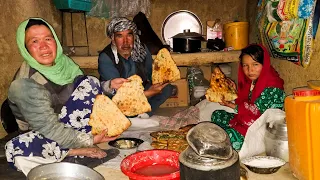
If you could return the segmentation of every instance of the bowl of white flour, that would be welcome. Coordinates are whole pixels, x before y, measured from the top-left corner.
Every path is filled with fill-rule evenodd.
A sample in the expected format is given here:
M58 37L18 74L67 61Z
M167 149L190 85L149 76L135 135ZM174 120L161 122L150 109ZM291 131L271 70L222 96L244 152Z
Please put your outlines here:
M283 160L279 158L270 156L252 156L254 157L249 157L244 159L241 161L250 171L261 174L271 174L277 172L282 166L286 164L287 163Z

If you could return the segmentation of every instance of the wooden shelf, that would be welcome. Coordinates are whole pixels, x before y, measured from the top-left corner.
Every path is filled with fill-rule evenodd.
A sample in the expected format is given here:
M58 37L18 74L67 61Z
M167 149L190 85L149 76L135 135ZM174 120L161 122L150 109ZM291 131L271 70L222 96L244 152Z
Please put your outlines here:
M209 64L214 63L223 63L234 62L238 62L240 53L240 51L230 51L226 52L220 51L218 52L208 52L190 53L186 53L180 54L176 53L172 54L171 55L177 66L192 66ZM97 69L98 67L98 56L73 56L71 57L81 68L88 69ZM155 55L153 55L153 58L155 58Z

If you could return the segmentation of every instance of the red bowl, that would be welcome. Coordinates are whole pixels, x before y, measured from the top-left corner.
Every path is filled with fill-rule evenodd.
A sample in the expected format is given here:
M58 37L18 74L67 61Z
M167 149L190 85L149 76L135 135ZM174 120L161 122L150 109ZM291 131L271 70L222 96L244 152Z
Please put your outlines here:
M123 173L128 176L130 180L179 180L180 178L179 163L179 152L169 150L165 150L158 149L154 150L148 150L135 153L128 156L124 159L122 161L120 166ZM151 166L152 165L165 165L177 168L177 171L163 175L153 176L148 176L136 173L134 172L137 170L142 168Z

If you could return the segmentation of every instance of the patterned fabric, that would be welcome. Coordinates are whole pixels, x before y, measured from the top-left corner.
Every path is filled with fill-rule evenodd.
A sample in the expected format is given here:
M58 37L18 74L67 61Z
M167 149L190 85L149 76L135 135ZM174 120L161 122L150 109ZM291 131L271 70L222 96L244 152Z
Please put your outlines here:
M139 36L140 35L140 31L137 28L136 24L132 21L126 18L114 18L114 19L110 21L109 25L107 27L107 34L111 39L115 38L113 36L115 32L119 32L127 30L132 30L134 34L134 45L133 49L131 53L131 58L132 56L133 61L138 62L143 62L147 54L146 51L145 47L141 44ZM116 59L116 62L119 62L119 57L118 59L117 50L116 48L113 44L112 49L112 50Z
M316 0L300 0L299 6L298 9L298 17L301 18L305 19L309 17L312 13L315 1Z
M273 108L277 108L282 109L284 104L285 95L284 91L278 88L266 88L256 100L253 104L247 103L246 104L245 108L252 113L255 114L259 112L262 114L268 109ZM230 125L230 120L233 119L235 114L226 112L227 111L221 110L216 110L218 111L214 111L211 117L211 122L212 122L218 125L222 128L225 129L229 136L229 137L234 149L239 150L243 144L244 136L242 135L235 129ZM243 122L243 124L249 127L254 123L256 119L252 119L249 121Z
M99 82L96 78L83 76L75 85L76 88L66 103L63 107L59 115L60 121L64 123L66 127L70 127L82 132L91 133L91 128L88 124L94 100L97 94L102 94L102 90ZM41 157L45 159L54 159L58 162L60 161L67 155L68 149L62 147L56 142L45 137L39 133L35 131L31 131L20 135L7 142L5 147L7 160L10 165L15 168L15 157L19 156L30 157Z
M303 67L308 67L310 63L312 53L314 38L312 37L313 31L313 24L314 12L316 1L312 0L289 1L287 0L261 0L258 4L258 11L257 22L262 43L266 46L271 54L274 58L285 59Z
M216 110L212 115L211 122L212 122L216 124L225 130L229 137L233 148L238 151L239 150L240 150L244 141L244 136L243 136L237 131L229 126L229 122L234 116L234 114L233 113L229 113L223 110Z

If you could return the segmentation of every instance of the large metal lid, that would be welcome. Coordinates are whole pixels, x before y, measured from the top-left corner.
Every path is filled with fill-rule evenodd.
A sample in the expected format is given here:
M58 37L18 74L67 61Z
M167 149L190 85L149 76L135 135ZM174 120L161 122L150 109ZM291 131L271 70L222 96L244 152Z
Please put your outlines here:
M202 24L200 20L197 16L197 15L189 11L185 10L179 10L181 11L176 11L167 16L162 25L161 32L162 30L162 39L165 44L170 45L171 48L173 48L173 42L172 37L178 34L183 32L183 30L188 29L192 32L198 33L202 35Z
M204 123L200 123L188 131L187 138L188 143L191 148L195 151L195 153L202 157L218 159L225 160L229 159L232 155L233 151L230 141L229 137L225 131L220 127L214 124L215 123L206 122L202 122Z

